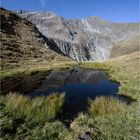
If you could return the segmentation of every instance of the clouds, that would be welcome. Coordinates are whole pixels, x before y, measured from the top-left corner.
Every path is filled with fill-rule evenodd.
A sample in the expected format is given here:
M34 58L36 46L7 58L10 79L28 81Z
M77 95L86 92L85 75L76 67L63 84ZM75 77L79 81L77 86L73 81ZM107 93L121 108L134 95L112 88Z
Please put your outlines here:
M40 0L41 7L44 7L46 3L46 0Z

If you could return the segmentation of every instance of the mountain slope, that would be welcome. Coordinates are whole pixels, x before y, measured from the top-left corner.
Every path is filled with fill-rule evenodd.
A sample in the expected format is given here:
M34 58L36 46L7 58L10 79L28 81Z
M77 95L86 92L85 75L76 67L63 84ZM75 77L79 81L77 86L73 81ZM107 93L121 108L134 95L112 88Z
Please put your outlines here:
M139 45L140 34L137 34L124 40L115 44L112 49L111 53L111 57L115 57L123 55L131 54L131 53L139 51L140 47L139 49L140 46Z
M24 19L22 19L16 15L2 8L0 9L1 25L0 35L1 39L1 64L2 70L28 66L28 67L32 67L38 65L42 65L46 64L47 65L50 63L62 61L68 61L71 60L63 55L56 53L54 50L50 49L55 44L53 44L44 36L39 32L35 25Z
M93 60L106 60L110 58L112 47L115 45L113 44L123 40L124 40L138 33L138 24L136 23L115 23L104 20L98 17L91 17L84 19L65 19L62 17L56 15L55 13L51 12L46 13L36 12L27 12L17 11L16 13L23 18L25 18L36 25L37 28L47 37L53 39L56 45L55 47L62 52L68 56L78 61Z

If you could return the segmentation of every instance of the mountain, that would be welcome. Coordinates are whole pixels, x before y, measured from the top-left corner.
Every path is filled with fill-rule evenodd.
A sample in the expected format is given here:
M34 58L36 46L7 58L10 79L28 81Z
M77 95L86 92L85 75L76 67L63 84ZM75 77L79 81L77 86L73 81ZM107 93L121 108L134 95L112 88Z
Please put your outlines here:
M108 21L105 20L98 17L89 17L85 19L66 19L60 16L59 16L52 12L42 13L44 12L33 12L19 11L14 12L19 15L19 16L28 20L34 24L36 25L36 26L42 34L54 42L55 46L54 50L58 51L58 50L68 56L78 61L95 60L99 61L104 60L106 60L113 56L113 57L116 56L113 51L115 46L117 46L118 42L120 42L129 38L133 38L134 35L135 37L138 33L139 24L137 23L115 23ZM117 55L122 55L120 54L122 53L118 54Z
M42 65L47 64L47 65L56 61L58 62L61 61L67 61L72 60L69 58L64 56L63 54L59 53L59 54L50 48L55 48L55 44L43 35L39 31L35 25L25 19L21 19L20 17L13 13L2 8L0 8L1 26L0 34L1 40L1 66L2 70L6 69L10 69L19 67L23 67L28 65L28 67L32 67L34 65Z
M113 58L111 57L116 57L118 56L130 54L135 52L139 51L139 46L140 48L139 43L140 37L140 33L134 35L130 37L129 37L126 39L119 42L114 45L111 51L111 56L109 57Z

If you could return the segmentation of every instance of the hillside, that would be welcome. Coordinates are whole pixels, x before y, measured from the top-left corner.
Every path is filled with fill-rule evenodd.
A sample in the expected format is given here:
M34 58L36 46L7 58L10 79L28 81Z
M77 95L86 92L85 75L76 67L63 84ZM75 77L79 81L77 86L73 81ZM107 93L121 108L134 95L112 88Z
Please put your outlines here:
M35 25L24 19L22 19L16 15L2 8L0 9L1 25L0 35L1 41L1 68L2 70L22 68L27 69L35 67L38 67L42 65L44 66L46 65L47 66L57 61L58 63L64 61L70 61L71 59L65 56L61 53L58 54L58 53L51 49L50 49L52 46L55 47L50 40L41 34L38 30Z
M105 20L99 17L90 17L83 19L66 19L52 12L32 12L20 11L16 11L17 14L23 18L24 18L35 24L38 29L47 37L51 39L55 42L55 49L59 50L68 56L78 61L83 61L92 60L97 61L108 60L110 57L113 46L119 42L125 40L134 36L138 33L138 29L139 27L138 23L116 23L108 21Z
M111 52L111 57L115 57L123 55L131 54L131 53L139 51L140 47L139 49L139 44L140 34L139 33L135 35L119 42L115 44L114 45Z

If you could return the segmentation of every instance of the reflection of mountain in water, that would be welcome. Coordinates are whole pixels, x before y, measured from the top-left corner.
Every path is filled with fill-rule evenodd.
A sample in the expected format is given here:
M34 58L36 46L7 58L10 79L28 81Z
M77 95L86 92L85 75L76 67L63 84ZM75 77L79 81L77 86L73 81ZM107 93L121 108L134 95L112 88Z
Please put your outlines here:
M96 99L96 96L115 96L118 91L119 84L115 82L110 81L104 71L91 70L79 68L72 68L61 71L52 71L46 78L46 79L40 87L31 93L30 94L31 97L42 96L42 95L46 96L51 93L54 92L61 92L59 93L65 92L65 102L63 116L67 118L65 119L73 119L77 114L78 113L82 111L86 111L88 103L88 98Z
M63 89L62 87L65 87L67 85L80 84L97 84L96 87L102 80L102 82L107 80L107 74L106 76L105 72L101 71L97 70L99 71L77 68L72 68L61 71L52 71L46 78L46 79L40 87L31 94L32 95L38 95L50 93L52 91L59 89L61 86L61 89ZM111 80L110 83L112 83ZM115 82L114 84L116 84ZM88 90L87 88L86 90Z

